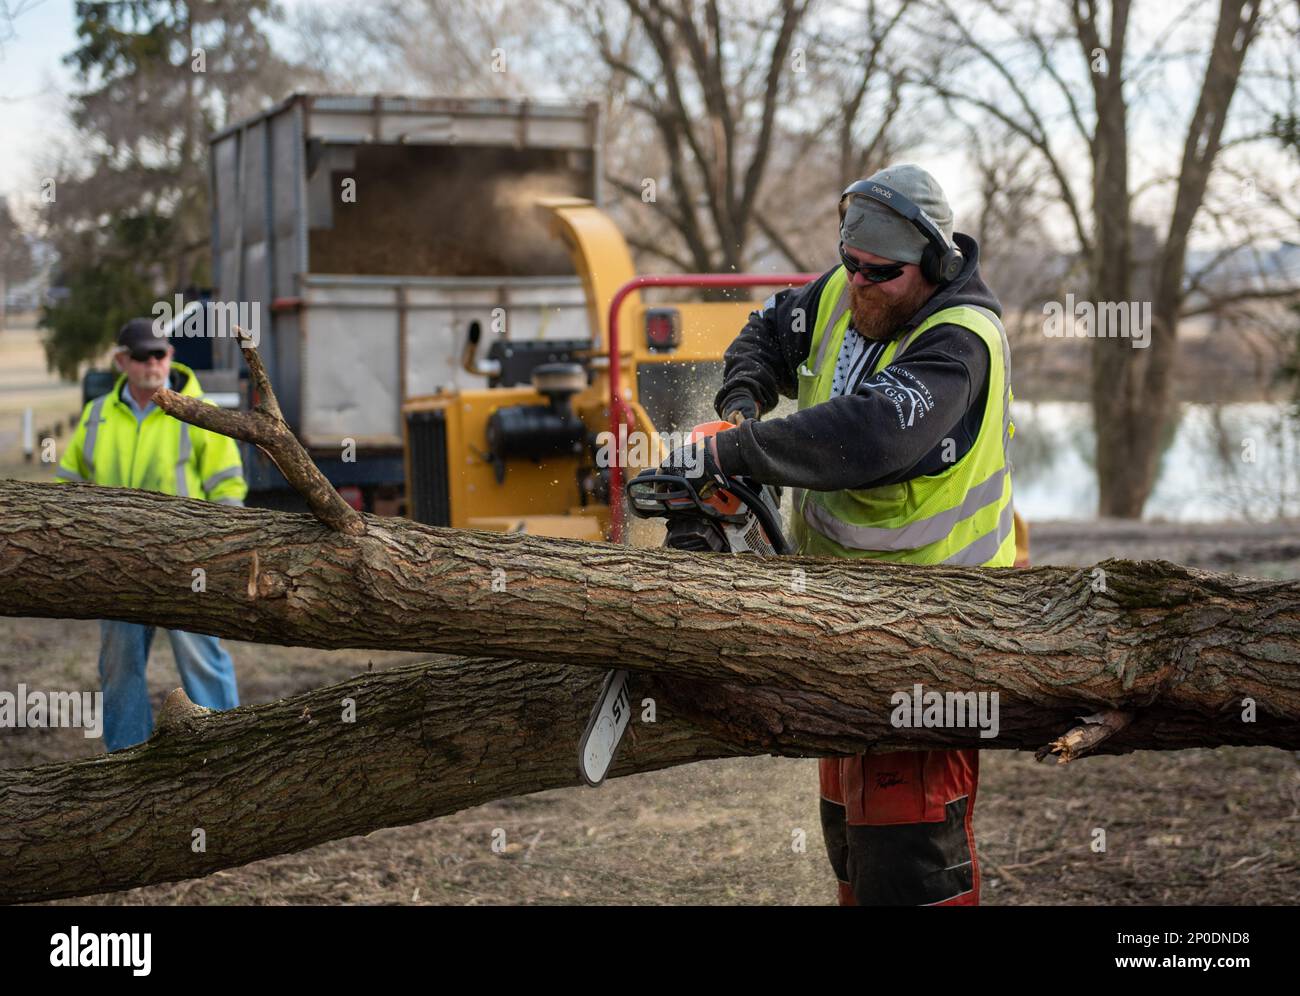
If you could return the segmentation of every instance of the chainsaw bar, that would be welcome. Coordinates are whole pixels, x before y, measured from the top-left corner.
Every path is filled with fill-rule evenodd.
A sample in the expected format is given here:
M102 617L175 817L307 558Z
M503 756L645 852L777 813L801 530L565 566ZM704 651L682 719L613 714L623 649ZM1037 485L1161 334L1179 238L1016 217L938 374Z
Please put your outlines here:
M630 707L627 691L629 672L625 670L615 670L608 673L600 694L579 744L579 766L584 782L593 787L600 785L608 773L630 718Z

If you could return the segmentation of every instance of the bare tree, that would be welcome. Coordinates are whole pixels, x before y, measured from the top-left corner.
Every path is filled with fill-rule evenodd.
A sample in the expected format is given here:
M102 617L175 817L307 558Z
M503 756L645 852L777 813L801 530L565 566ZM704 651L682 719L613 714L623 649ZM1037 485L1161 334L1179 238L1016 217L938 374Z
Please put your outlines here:
M1059 340L1043 339L1041 301L1061 296L1075 263L1058 250L1047 220L1053 199L1051 174L1042 162L1025 154L1021 145L1004 125L967 123L965 145L974 169L978 198L973 216L962 227L978 239L981 276L995 290L1002 307L1002 320L1012 347L1014 383L1018 397L1027 385L1026 397L1036 397L1049 382L1058 390L1062 366L1076 357L1045 348L1046 344L1059 345Z
M795 97L792 116L805 124L787 123L773 152L773 167L778 170L766 185L756 220L764 236L799 270L819 270L834 260L833 234L837 224L835 195L848 183L867 176L896 159L903 149L918 147L924 140L927 125L922 115L904 114L906 78L895 55L901 44L908 4L868 0L859 7L852 5L821 16L814 8L805 26L804 82Z
M376 3L354 6L304 6L295 11L290 25L309 65L318 67L321 85L333 91L362 93L377 90L465 97L528 97L548 89L556 54L551 45L559 27L548 22L551 11L545 0L474 0L471 4L454 0L380 0Z
M1167 50L1199 2L1171 15L1168 24L1140 54L1134 53L1132 0L1079 0L1065 5L1017 4L985 0L974 14L945 0L928 3L953 50L947 68L959 67L960 82L951 71L921 73L924 83L957 110L974 112L978 120L1000 124L1046 168L1062 218L1083 264L1087 299L1095 302L1128 303L1135 294L1135 273L1149 263L1152 324L1149 349L1135 349L1126 337L1098 337L1092 344L1092 403L1097 431L1100 514L1138 518L1153 486L1161 442L1174 411L1173 375L1177 358L1177 324L1185 309L1188 245L1225 145L1225 129L1247 57L1263 26L1263 0L1219 0L1210 39L1201 43L1202 52L1176 56ZM1200 76L1175 169L1149 186L1168 195L1169 209L1151 260L1139 260L1134 255L1135 198L1148 188L1135 189L1130 175L1132 120L1137 94L1149 97L1161 91L1149 78L1175 58ZM1087 187L1079 183L1071 156L1084 150L1089 171ZM1016 40L994 44L992 25L1011 28Z
M605 67L611 126L621 139L608 143L606 179L622 194L637 248L680 269L746 267L774 253L798 269L816 270L832 261L836 193L847 183L873 172L924 136L923 120L903 114L905 81L896 59L907 3L884 0L833 6L776 4L756 15L749 7L708 8L706 23L720 22L722 40L716 45L706 26L694 30L680 11L647 25L648 10L630 2L625 10L584 12L569 4L584 24ZM702 50L721 63L711 78L700 70ZM646 183L653 179L658 187L654 201L646 197ZM796 16L798 20L787 41L784 34Z
M639 177L611 168L605 176L613 187L635 203L641 203L675 238L674 242L634 235L632 245L687 270L744 270L749 240L759 224L759 199L778 135L777 110L797 79L795 41L811 0L779 0L768 16L753 20L725 16L717 0L702 5L626 0L623 8L571 3L569 12L590 36L614 90L624 95L625 107L652 123L654 141L641 144ZM662 169L670 196L664 196L655 175Z

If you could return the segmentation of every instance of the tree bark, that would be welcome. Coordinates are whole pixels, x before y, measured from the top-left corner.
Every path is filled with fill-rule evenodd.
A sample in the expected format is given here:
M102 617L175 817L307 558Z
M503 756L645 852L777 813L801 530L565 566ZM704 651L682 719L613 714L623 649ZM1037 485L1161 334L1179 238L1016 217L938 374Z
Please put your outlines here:
M1006 571L795 559L722 558L515 535L442 529L366 515L363 536L329 531L307 516L225 507L124 489L0 482L0 611L7 615L121 619L256 641L326 648L372 648L511 657L604 670L614 665L674 677L771 689L789 702L818 703L828 720L821 743L829 745L837 728L883 748L953 747L1037 748L1091 713L1116 709L1137 714L1110 742L1118 750L1242 744L1300 748L1300 584L1201 572L1161 562L1109 561L1094 569L1046 568ZM891 721L896 695L920 683L925 691L998 693L999 735L980 739L970 727L899 728ZM778 703L768 722L777 731L786 719ZM1247 699L1254 702L1254 721L1242 721Z
M280 701L217 713L193 706L178 688L161 711L155 735L147 743L103 757L0 772L0 903L33 902L188 879L339 838L426 820L502 798L577 784L576 747L602 678L591 669L488 659L452 659L374 672ZM635 715L612 771L614 777L716 758L765 753L800 756L865 750L872 743L855 725L853 713L823 698L793 697L772 688L634 675L629 694ZM639 721L647 699L655 703L654 723ZM1097 747L1102 752L1125 750L1115 738ZM1070 748L1089 733L1071 730ZM350 702L354 721L344 718Z
M1123 89L1130 6L1127 0L1114 0L1108 40L1103 43L1095 7L1075 5L1071 8L1076 37L1085 63L1092 64L1096 53L1104 53L1105 66L1089 73L1097 123L1090 140L1094 229L1089 268L1089 299L1096 307L1108 302L1129 302L1133 296L1133 257L1131 203L1128 163L1128 107ZM1133 349L1131 339L1107 338L1105 329L1091 344L1091 390L1100 516L1138 517L1152 485L1155 466L1142 455L1149 430L1158 434L1168 414L1140 394L1138 365L1147 357Z
M330 840L437 817L493 800L578 783L577 743L602 677L589 669L494 660L455 660L363 674L336 685L275 702L216 713L193 707L178 689L159 718L159 729L146 744L101 757L0 772L0 903L28 902L111 891L195 877ZM637 724L625 739L612 773L620 775L744 752L673 716L664 700L655 726ZM343 721L344 699L355 702L355 722ZM635 691L655 693L654 682L643 678Z

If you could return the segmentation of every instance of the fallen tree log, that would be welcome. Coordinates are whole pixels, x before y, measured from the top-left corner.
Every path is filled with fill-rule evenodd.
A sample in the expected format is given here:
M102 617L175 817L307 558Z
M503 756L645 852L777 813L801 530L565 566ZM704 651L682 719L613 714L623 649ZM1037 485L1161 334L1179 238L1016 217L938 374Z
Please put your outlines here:
M504 798L579 784L575 749L603 677L590 669L487 659L452 659L373 672L279 701L218 712L197 708L178 689L168 698L149 742L111 755L0 772L0 904L43 901L187 879L348 836L421 821ZM646 699L656 703L654 723L634 720L610 776L616 777L699 761L767 752L798 756L865 750L870 742L849 728L851 716L828 717L821 704L804 702L770 689L637 675L629 693L638 717Z
M1036 749L1073 726L1080 716L1112 709L1135 714L1096 750L1161 749L1232 744L1300 748L1300 583L1210 574L1160 562L1109 561L1093 569L984 570L787 559L713 557L503 534L439 529L367 515L361 536L326 529L310 517L225 507L124 489L0 482L0 611L8 615L122 619L263 642L327 648L375 648L510 657L601 669L617 665L666 676L765 688L823 707L828 742L845 729L881 749L955 746ZM982 738L969 726L900 724L896 697L919 686L921 693L998 694L998 735ZM122 523L150 523L123 543ZM778 711L767 724L778 731L784 719Z
M576 745L602 677L591 670L496 660L450 661L366 673L342 683L272 703L216 713L194 707L178 689L160 715L157 733L143 745L95 758L0 772L0 903L33 902L190 878L338 838L420 821L498 799L577 783ZM661 723L636 727L629 735L613 770L620 775L746 752L680 720L653 679L643 679L638 691L659 696ZM355 722L344 721L344 699L354 702Z

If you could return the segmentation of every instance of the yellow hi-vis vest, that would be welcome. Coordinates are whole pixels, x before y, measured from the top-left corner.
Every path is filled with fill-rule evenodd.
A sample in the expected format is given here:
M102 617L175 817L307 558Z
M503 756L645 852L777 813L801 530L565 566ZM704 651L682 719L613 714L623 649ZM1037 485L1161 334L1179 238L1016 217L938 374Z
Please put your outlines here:
M237 444L234 439L181 422L155 407L140 421L121 395L126 377L121 375L110 392L88 403L55 474L60 481L89 481L100 485L134 488L240 506L248 490ZM192 397L203 397L197 377L187 366L173 361L171 368L187 377L180 393Z
M940 324L955 324L973 331L986 345L990 359L987 397L978 436L969 451L942 472L884 486L826 492L795 490L791 532L796 550L810 556L861 557L895 562L1000 567L1014 565L1016 552L1008 445L1014 431L1010 416L1009 353L1005 333L996 315L984 308L957 306L937 312L907 335L890 342L870 374L874 375L904 354L928 330ZM849 321L847 272L841 266L827 282L820 299L809 355L798 371L800 410L830 399L836 363Z

